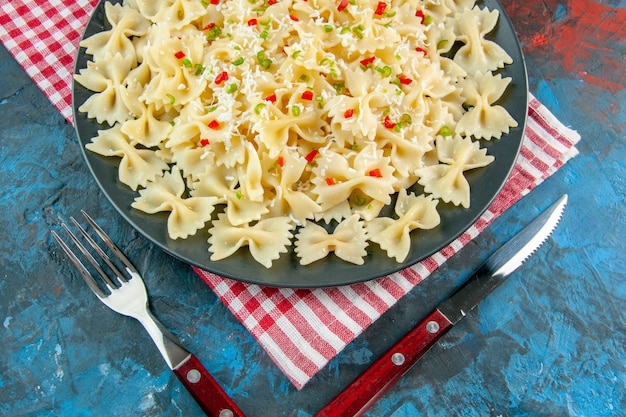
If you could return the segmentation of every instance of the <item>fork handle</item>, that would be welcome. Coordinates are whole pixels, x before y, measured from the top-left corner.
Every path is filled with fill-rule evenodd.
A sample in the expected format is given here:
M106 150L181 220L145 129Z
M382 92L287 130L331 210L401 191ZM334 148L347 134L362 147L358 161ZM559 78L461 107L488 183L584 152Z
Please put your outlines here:
M244 414L218 383L209 373L194 354L190 354L186 360L172 370L191 394L206 414L211 417L245 417Z

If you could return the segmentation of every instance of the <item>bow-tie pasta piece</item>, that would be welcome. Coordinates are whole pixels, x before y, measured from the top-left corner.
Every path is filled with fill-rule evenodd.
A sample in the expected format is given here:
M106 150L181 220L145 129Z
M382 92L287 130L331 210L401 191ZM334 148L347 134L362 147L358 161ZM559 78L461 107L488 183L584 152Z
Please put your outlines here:
M180 172L177 168L173 168L171 172L165 172L163 176L157 178L148 184L146 188L139 191L140 196L130 205L134 208L152 214L159 212L169 212L167 224L169 237L173 239L184 238L193 235L211 219L211 214L217 201L217 197L197 197L183 198L182 195L185 190L185 185Z
M137 6L144 16L150 18L153 22L162 23L166 23L176 29L180 29L207 14L207 10L202 1L190 0L136 0Z
M220 213L217 220L213 220L213 226L209 229L210 237L208 241L210 245L208 250L212 253L211 260L218 261L234 254L239 248L247 246L254 259L266 268L271 268L273 261L279 258L281 253L287 253L287 247L291 245L290 240L293 236L291 231L294 227L289 217L278 217L263 219L251 225L247 224L236 226L232 224L224 213Z
M473 78L468 78L461 82L462 94L466 99L466 104L471 108L460 118L454 130L461 135L489 140L493 138L500 139L503 133L508 133L511 127L518 127L517 123L503 106L493 104L503 95L512 78L504 78L499 74L494 76L491 72L483 73L477 72Z
M411 244L410 232L416 229L431 229L440 224L440 217L436 207L439 202L430 196L418 195L412 193L408 194L403 188L398 194L398 198L395 207L395 212L398 218L380 217L374 219L366 223L368 235L371 241L378 243L381 248L386 251L389 257L395 258L397 262L404 262L409 252Z
M295 252L300 259L300 265L307 265L325 257L331 252L334 252L336 256L348 262L359 265L364 264L364 258L367 254L365 249L368 245L367 240L367 233L362 221L359 221L359 216L354 214L337 225L333 232L329 234L323 227L311 222L307 222L305 226L301 228L296 237L295 246Z
M197 175L198 180L191 183L191 189L190 194L193 196L208 196L217 198L220 204L226 204L225 210L229 223L235 226L243 225L261 219L261 217L269 212L266 201L259 202L250 200L242 193L241 189L237 188L238 182L235 168L227 168L223 166L216 166L208 164L206 168L205 172Z
M102 130L98 131L98 136L92 139L92 142L86 145L87 149L103 156L108 156L121 157L118 170L118 174L120 181L136 191L139 186L145 187L149 181L152 181L168 168L167 164L155 154L155 151L147 149L138 149L121 130L120 125L116 124L113 128L106 130Z
M157 146L167 138L172 129L171 122L160 120L160 116L161 112L156 111L155 106L152 104L147 106L142 106L141 114L138 118L125 121L121 126L121 131L133 140L145 147L151 148Z
M98 123L106 122L111 126L117 122L123 122L134 117L126 104L127 91L124 82L133 64L133 57L117 55L108 55L103 60L108 61L108 65L101 61L88 62L86 69L82 69L74 76L76 81L88 89L95 92L79 108L80 112L87 113L88 118L95 118Z
M304 223L306 219L313 218L314 214L320 212L321 208L307 192L306 188L301 188L299 184L306 184L306 182L302 182L302 177L308 164L305 158L301 157L294 151L286 150L276 158L272 158L266 153L264 154L263 165L263 170L266 174L263 179L264 185L269 190L273 190L275 195L270 203L270 211L273 215L282 216L290 216L298 223Z
M144 36L147 32L150 26L150 22L135 9L127 5L113 4L107 2L105 5L105 13L107 20L112 26L110 30L97 33L81 41L80 46L86 48L86 53L93 56L95 60L99 60L119 54L125 57L129 57L134 60L135 58L135 48L131 38Z
M464 175L464 171L486 166L494 160L494 156L486 155L486 149L481 149L478 142L473 142L470 137L464 138L456 134L456 136L438 136L436 140L436 147L439 161L443 164L431 165L415 171L419 178L418 182L423 186L426 193L432 194L435 198L439 198L446 202L451 202L456 205L461 205L467 209L470 204L470 187Z
M513 63L511 58L504 49L494 42L486 39L485 36L492 31L497 23L499 15L498 10L481 9L477 6L470 10L465 10L456 17L456 29L458 33L457 40L462 41L465 45L458 50L454 57L454 61L464 69L469 74L474 74L478 72L494 71L505 66L504 65Z

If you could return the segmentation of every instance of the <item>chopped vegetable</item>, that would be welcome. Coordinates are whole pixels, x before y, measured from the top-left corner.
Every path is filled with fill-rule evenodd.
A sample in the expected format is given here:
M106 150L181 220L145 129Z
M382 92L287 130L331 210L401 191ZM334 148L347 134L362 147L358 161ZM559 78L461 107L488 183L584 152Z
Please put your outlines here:
M412 79L403 74L398 75L398 79L401 84L408 85L412 83L413 81Z
M420 53L424 53L422 54L427 55L427 51L424 49L420 47L416 47L415 50Z
M247 23L248 26L256 26L258 22L259 21L255 18L251 18L253 19L249 19Z
M205 70L205 67L201 64L195 64L194 67L196 70L194 74L194 75L198 76L202 74Z
M296 105L295 105L291 107L291 112L293 116L299 116L301 111L300 107Z
M239 57L230 63L234 64L232 65L238 66L244 63L244 59L243 57Z
M330 186L337 184L337 182L335 178L331 176L325 178L325 182Z
M385 78L390 76L392 72L391 68L389 66L379 67L378 66L374 69L378 72Z
M449 127L444 125L440 130L438 133L440 135L445 137L446 136L452 136L454 133Z
M299 21L298 17L297 17L294 15L289 15L290 19L295 22L298 22Z
M378 178L382 178L383 176L380 169L378 168L374 169L369 171L369 176Z
M266 70L269 69L272 63L272 60L270 59L263 59L260 63L261 67Z
M383 2L378 2L377 6L376 7L375 12L374 14L379 16L383 15L384 12L387 6L387 3Z
M371 57L361 60L360 63L362 66L366 68L376 60L376 58L375 56L371 56Z
M360 194L355 194L354 197L354 203L358 206L363 206L367 201L367 199L363 196Z
M211 26L210 24L209 32L207 35L207 40L215 40L221 33L222 32L220 27L214 24L212 24Z
M203 138L200 142L201 146L208 146L210 143L209 139Z
M306 90L301 94L301 98L304 100L312 100L314 95L312 91L308 90Z
M384 126L389 129L393 129L395 127L396 123L392 121L389 115L386 115L383 122Z
M222 72L216 76L215 81L214 79L215 84L220 85L226 81L228 80L229 76L227 72L225 71Z
M272 94L268 96L263 100L273 103L275 103L277 99L277 98L275 94Z
M315 149L311 151L305 156L305 160L309 163L313 162L313 161L319 152L317 149Z
M186 56L184 52L182 51L177 51L174 55L177 59L181 59L185 57Z
M208 125L209 128L214 130L218 130L220 127L220 123L216 120L212 120Z
M334 28L333 26L329 24L325 24L324 27L325 32L327 33L331 32Z
M267 106L266 105L265 103L259 103L255 106L254 111L256 115L260 114L260 111Z
M338 6L337 7L337 11L341 12L342 11L347 8L348 4L349 4L349 0L341 0Z
M280 155L277 159L268 170L268 172L270 172L274 171L277 167L281 167L281 169L284 165L284 158L281 156Z
M347 109L344 113L344 118L348 119L349 118L353 117L354 113L354 109Z
M175 98L174 96L170 94L166 94L166 96L168 99L170 104L173 105L175 102Z
M238 90L238 88L237 84L233 83L231 83L226 87L226 91L228 94L232 94Z
M425 19L425 15L423 11L421 10L417 10L415 14L415 16L420 18L421 19L420 23L423 24L424 24Z

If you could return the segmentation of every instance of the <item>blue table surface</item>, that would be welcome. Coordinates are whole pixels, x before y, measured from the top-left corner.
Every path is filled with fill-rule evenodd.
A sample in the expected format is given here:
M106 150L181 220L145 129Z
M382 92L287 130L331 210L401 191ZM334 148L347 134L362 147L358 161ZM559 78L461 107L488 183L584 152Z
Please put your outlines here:
M345 349L301 390L296 390L246 330L189 267L164 254L125 223L101 194L80 155L73 127L62 118L5 49L0 47L0 166L2 181L0 197L0 311L2 347L0 351L0 414L8 416L200 416L201 411L162 360L138 323L110 312L96 300L59 251L49 231L84 208L99 220L144 274L155 314L197 355L248 416L310 416L352 380L470 274L473 268L532 218L565 192L571 198L560 227L543 247L501 287L428 352L422 360L368 412L366 416L616 416L625 414L626 339L625 170L626 86L624 0L532 0L514 3L508 0L504 3L525 51L531 90L562 122L581 133L580 154L494 222L492 226L415 289Z

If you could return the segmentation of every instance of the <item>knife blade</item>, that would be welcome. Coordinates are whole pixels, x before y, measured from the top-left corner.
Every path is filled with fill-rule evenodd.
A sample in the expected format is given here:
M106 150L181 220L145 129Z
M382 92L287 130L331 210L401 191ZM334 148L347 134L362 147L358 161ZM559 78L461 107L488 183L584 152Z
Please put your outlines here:
M374 363L320 410L313 417L338 417L361 416L419 360L430 348L482 300L497 287L545 242L559 222L567 202L567 194L563 196L553 204L489 257L485 263L455 292L430 313Z

